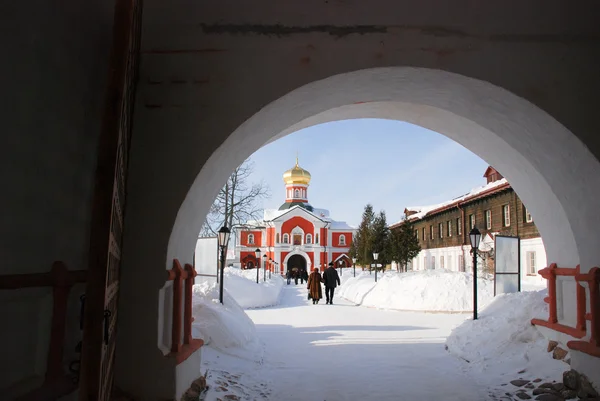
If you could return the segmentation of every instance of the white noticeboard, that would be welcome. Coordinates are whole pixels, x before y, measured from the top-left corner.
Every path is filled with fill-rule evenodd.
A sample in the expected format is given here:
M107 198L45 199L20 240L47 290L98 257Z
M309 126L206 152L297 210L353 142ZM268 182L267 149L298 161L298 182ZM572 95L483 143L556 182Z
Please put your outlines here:
M196 277L196 282L211 280L216 280L216 277L218 269L218 237L202 237L197 240L194 257L196 271L200 276Z
M518 237L496 235L495 240L495 275L494 295L505 293L509 293L520 292L521 288L520 261L520 238Z

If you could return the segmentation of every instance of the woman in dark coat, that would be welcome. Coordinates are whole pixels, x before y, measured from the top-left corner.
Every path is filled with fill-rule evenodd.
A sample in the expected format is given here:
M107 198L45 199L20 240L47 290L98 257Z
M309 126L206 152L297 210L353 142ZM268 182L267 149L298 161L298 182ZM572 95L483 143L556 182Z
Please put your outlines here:
M315 268L313 272L309 275L307 288L309 291L309 297L313 300L313 304L317 304L322 297L322 288L321 286L322 278L319 272L318 268Z

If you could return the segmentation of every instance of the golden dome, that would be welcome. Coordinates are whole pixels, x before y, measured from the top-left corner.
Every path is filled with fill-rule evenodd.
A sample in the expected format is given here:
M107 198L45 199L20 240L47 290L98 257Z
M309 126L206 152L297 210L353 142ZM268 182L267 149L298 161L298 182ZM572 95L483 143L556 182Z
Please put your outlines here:
M298 166L298 157L296 160L296 164L293 168L288 170L284 172L283 177L284 182L289 185L290 184L301 184L308 185L311 179L311 174L306 170Z

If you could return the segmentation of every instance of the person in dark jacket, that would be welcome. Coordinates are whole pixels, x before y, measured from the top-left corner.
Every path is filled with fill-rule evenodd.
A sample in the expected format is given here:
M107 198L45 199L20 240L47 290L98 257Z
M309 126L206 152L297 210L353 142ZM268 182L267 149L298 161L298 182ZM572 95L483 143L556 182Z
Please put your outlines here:
M309 276L306 270L301 270L300 275L301 280L301 284L305 283L304 282L304 281L308 281Z
M326 298L327 304L333 304L333 298L335 289L337 285L341 285L340 279L338 274L332 263L330 263L328 268L324 271L323 276L323 280L325 285L326 293Z
M291 279L291 272L288 270L286 274L287 281L287 285L290 285Z

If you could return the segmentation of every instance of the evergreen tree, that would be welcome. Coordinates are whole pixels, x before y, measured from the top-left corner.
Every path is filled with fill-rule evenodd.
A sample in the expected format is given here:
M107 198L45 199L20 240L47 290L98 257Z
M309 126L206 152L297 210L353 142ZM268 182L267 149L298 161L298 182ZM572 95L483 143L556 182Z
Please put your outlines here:
M374 252L379 252L377 263L382 265L382 267L377 269L383 270L385 265L391 261L389 257L389 229L387 223L385 211L380 211L379 215L374 219L372 227L372 232L370 244L371 254Z
M412 224L405 216L400 226L391 232L389 248L391 259L397 262L404 270L409 262L416 257L421 250L416 233Z
M354 242L355 246L357 261L358 265L368 266L372 261L371 241L373 222L374 224L375 216L372 204L367 204L364 209L361 222L356 233Z

